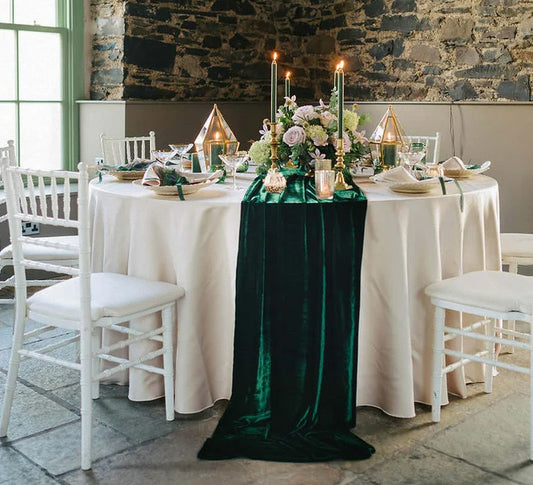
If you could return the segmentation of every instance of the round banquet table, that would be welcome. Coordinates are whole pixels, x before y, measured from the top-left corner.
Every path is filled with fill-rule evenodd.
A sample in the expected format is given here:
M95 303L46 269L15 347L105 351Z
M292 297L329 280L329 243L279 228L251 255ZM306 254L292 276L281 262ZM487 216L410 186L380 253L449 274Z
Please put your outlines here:
M442 195L439 188L429 194L399 194L360 177L356 180L368 199L362 262L357 397L357 404L377 407L394 416L411 417L415 415L415 402L431 403L431 363L433 336L433 308L423 289L430 283L467 272L485 269L500 270L499 215L498 185L492 178L480 175L459 182L465 197L462 211L459 191L453 183L446 183L447 195ZM93 270L114 272L180 284L186 291L185 297L178 302L176 337L175 410L180 413L194 413L210 407L217 399L230 399L232 379L235 283L241 200L245 191L232 192L230 182L203 189L181 201L176 197L159 196L147 188L107 177L101 183L91 182L90 195L93 229ZM162 378L131 368L128 375L122 375L119 383L129 382L129 399L140 401L158 398L164 394ZM466 382L483 380L481 365L472 364L447 375L448 390L459 395L466 395ZM157 323L154 316L129 323L132 327L147 328ZM252 179L248 173L238 179L239 186L246 188ZM467 315L450 314L456 325L461 325ZM110 343L115 336L108 334L103 337Z

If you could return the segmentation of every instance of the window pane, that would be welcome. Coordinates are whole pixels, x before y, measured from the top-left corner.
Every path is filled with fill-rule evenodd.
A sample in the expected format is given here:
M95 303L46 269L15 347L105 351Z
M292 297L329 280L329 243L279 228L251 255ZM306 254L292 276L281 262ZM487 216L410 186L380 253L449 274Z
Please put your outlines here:
M20 108L20 165L29 168L52 169L58 169L62 168L62 162L61 158L62 148L61 103L21 103Z
M14 18L15 23L22 24L52 26L57 26L57 0L15 0Z
M11 0L0 0L0 22L7 23L11 23Z
M20 100L61 100L61 39L59 34L55 33L29 32L19 32L19 86Z
M0 30L0 66L2 66L2 79L0 83L0 100L14 100L16 97L16 90L15 86L16 80L15 74L16 70L15 55L15 31Z
M7 140L11 139L16 140L16 107L15 103L0 103L0 146L7 146Z

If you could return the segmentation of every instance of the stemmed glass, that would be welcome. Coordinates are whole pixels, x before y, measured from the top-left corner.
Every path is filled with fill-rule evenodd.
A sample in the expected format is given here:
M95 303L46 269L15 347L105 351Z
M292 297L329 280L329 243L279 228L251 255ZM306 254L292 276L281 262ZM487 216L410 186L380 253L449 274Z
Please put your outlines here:
M176 151L175 154L178 154L179 158L179 167L180 171L182 168L183 156L193 147L193 143L179 143L175 144L168 144L171 149Z
M232 190L236 191L244 189L236 186L236 170L238 166L245 162L248 158L248 153L244 152L245 153L240 152L236 154L231 154L219 155L220 159L228 166L231 167L233 180Z
M414 173L414 169L416 165L420 163L426 154L426 147L424 146L414 151L411 146L406 148L408 149L399 153L400 158L403 164L407 166L408 170L410 171L412 175L416 176L416 173Z
M158 150L153 150L151 151L151 155L156 161L160 162L164 165L178 153L177 150L174 149L170 151Z

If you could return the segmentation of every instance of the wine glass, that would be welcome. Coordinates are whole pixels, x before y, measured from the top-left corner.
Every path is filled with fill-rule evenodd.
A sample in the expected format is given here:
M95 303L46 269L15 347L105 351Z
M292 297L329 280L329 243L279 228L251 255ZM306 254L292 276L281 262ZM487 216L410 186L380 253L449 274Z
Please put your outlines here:
M408 170L415 176L414 170L417 164L419 164L426 155L426 147L424 146L423 148L419 148L415 151L410 147L406 147L406 150L400 151L399 155L403 165L407 166Z
M174 149L169 151L161 150L152 150L151 153L152 158L161 163L164 165L178 153L177 150Z
M232 171L233 181L232 190L236 191L244 189L236 186L236 170L238 166L239 166L247 160L248 160L248 152L240 152L236 154L229 154L219 155L220 159L228 166L231 167Z
M169 144L169 146L172 150L176 150L176 152L175 152L179 157L179 164L180 171L182 168L183 156L193 147L193 143L179 143L175 144Z

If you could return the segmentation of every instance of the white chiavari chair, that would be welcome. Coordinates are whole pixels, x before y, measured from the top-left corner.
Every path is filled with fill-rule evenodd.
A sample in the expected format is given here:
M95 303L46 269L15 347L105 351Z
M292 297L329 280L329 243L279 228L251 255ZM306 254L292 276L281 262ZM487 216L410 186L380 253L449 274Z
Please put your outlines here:
M425 291L435 307L434 347L433 352L433 383L432 420L437 423L440 419L442 389L446 387L443 380L447 373L451 372L471 362L485 363L485 392L491 393L494 366L529 375L530 383L530 460L533 460L533 344L531 332L531 326L533 322L533 277L498 271L477 271L437 282L428 286ZM496 345L504 345L529 351L529 366L519 365L499 361L495 349ZM447 326L445 320L446 310L450 310L462 312L480 317L480 320L464 328ZM460 346L461 350L454 350L445 344L456 338L472 339L485 344L485 350L468 352L465 345ZM515 329L503 328L496 325L496 320L519 320L527 323L529 331L519 331ZM445 356L451 356L455 358L454 362L447 364Z
M108 138L105 134L101 134L101 144L104 164L117 166L129 164L136 159L150 159L151 152L156 149L155 140L155 132L151 130L147 136L142 136L118 138Z
M173 284L148 280L115 273L91 273L90 227L88 197L88 176L86 164L79 164L79 172L58 172L33 170L11 167L4 163L2 169L7 198L16 282L15 327L0 426L0 437L6 436L20 363L22 359L34 358L80 371L81 405L81 467L85 470L91 468L92 411L92 399L99 398L99 381L131 367L162 375L164 379L166 420L174 420L173 359L172 337L176 302L184 293L183 289ZM23 244L51 246L39 239L22 236L21 221L37 222L54 226L76 228L79 236L79 246L69 245L68 250L78 250L79 268L63 267L57 264L31 261L24 257ZM43 289L28 298L25 271L30 268L72 274L72 278ZM42 191L45 177L50 179L53 188L63 179L78 181L78 218L73 218L68 196L61 200L53 190L50 211L47 206L47 199ZM61 341L40 349L30 350L24 348L24 341L58 327L75 331L75 336L69 335ZM161 312L162 323L160 327L142 332L128 327L130 320ZM53 357L51 351L73 343L80 344L80 362L73 362ZM146 341L148 352L131 360L114 356L113 351ZM128 338L111 345L101 347L99 331L103 328L122 334ZM43 327L25 332L27 319L40 323ZM102 371L99 366L102 359L117 365ZM162 358L163 366L158 368L149 360ZM53 247L67 248L67 244L53 243Z
M440 135L437 131L434 136L414 135L404 136L404 138L409 144L414 143L424 143L426 147L426 163L439 163L440 141Z
M72 251L61 247L47 246L39 246L25 245L23 249L26 258L38 261L46 261L58 263L65 266L77 266L77 250ZM14 141L9 139L7 147L0 147L0 160L6 159L9 166L17 166L17 162ZM9 244L0 250L0 272L4 268L13 265L12 246ZM43 241L52 243L56 242L68 244L77 245L77 236L54 236L50 237L42 238ZM28 286L48 286L57 283L57 279L43 278L27 281ZM13 275L0 282L0 289L7 288L13 288L15 278ZM0 304L10 304L14 302L14 299L10 297L0 298ZM64 189L64 197L70 197L70 184L67 184ZM7 213L0 216L0 223L7 221ZM45 187L39 189L47 190Z

